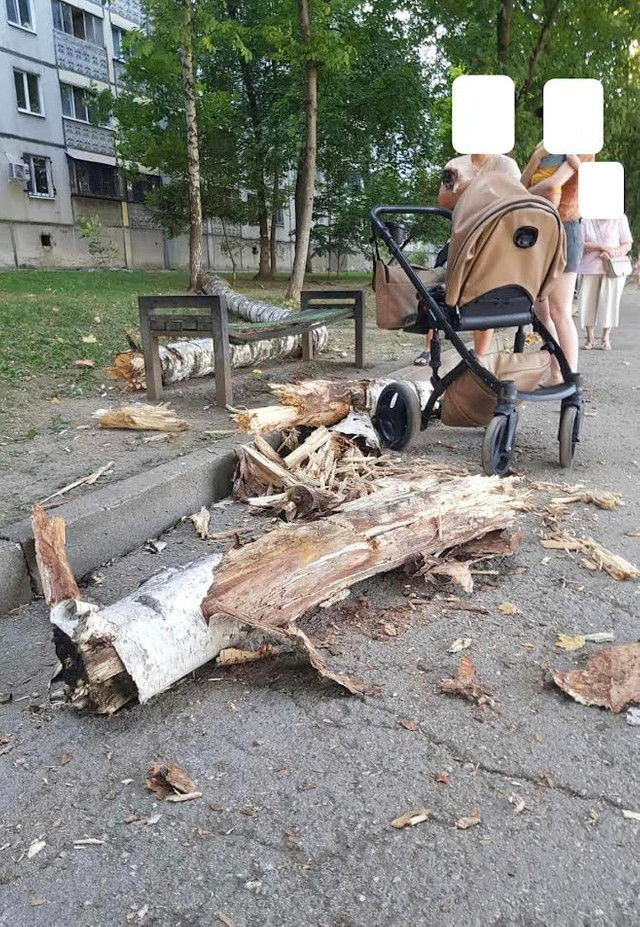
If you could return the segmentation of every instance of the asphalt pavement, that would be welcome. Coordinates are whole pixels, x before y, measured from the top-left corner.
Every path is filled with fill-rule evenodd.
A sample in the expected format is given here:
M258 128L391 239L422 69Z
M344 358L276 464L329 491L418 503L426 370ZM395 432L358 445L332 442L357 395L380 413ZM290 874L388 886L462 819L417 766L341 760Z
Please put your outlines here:
M639 640L638 585L582 569L578 558L541 548L544 520L531 511L519 516L525 539L515 555L481 577L470 601L489 610L486 614L445 610L440 598L410 608L408 592L423 593L424 585L400 572L367 580L322 620L337 627L331 661L382 687L381 695L359 700L324 682L295 655L226 670L211 664L158 698L107 719L50 706L46 690L55 661L46 608L39 600L0 621L0 690L14 697L0 712L0 924L93 927L134 924L180 927L401 927L624 927L640 924L640 822L623 817L622 809L640 812L640 731L619 715L577 704L549 683L549 669L578 667L603 644L564 654L553 647L557 633L614 631L617 643ZM567 517L566 527L590 535L630 561L640 560L640 469L640 295L629 285L611 352L581 353L588 403L584 438L571 474L557 467L557 406L527 406L521 415L515 470L535 480L575 482L622 493L624 506L612 512L576 503ZM158 555L142 548L104 567L86 593L100 602L113 602L161 567L189 561L207 548L188 523L165 534L166 548ZM407 453L479 469L481 432L433 426ZM454 673L460 655L447 651L458 637L472 638L468 653L495 700L495 711L439 693L439 680ZM162 756L180 764L196 782L203 798L176 804L158 801L144 784L148 765ZM215 508L211 530L254 524L246 510L234 505ZM404 812L429 808L428 820L404 831L393 829L389 821ZM481 819L467 830L455 826L463 816ZM516 607L515 615L499 610L506 600Z

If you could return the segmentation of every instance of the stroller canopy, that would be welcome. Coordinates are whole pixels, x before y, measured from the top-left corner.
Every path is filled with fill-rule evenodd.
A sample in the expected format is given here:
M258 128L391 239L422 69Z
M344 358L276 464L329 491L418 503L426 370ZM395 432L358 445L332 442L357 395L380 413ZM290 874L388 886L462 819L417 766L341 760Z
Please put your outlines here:
M566 240L563 226L556 210L546 199L529 193L518 181L501 172L490 172L476 178L462 195L453 212L451 237L448 253L446 284L446 301L449 306L463 306L492 290L505 286L516 285L521 287L534 299L547 293L555 277L563 272L566 262Z

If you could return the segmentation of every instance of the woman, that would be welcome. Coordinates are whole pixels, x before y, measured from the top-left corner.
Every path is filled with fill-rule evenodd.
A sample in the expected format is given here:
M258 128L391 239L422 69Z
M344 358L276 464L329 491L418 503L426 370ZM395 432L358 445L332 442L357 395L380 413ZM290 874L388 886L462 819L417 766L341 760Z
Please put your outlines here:
M538 172L547 154L541 143L536 149L521 178L523 185L533 193L545 197L557 207L565 230L567 243L567 257L564 272L556 278L547 297L536 302L535 313L561 347L572 370L577 372L578 362L578 336L572 317L572 305L578 271L583 251L583 244L578 207L578 170L580 161L594 161L594 155L566 155L558 166L553 165L553 174L546 170L540 180Z
M474 179L481 174L491 171L498 171L507 173L520 181L520 170L515 160L505 155L473 154L460 156L452 159L446 164L442 174L442 179L438 195L438 203L441 207L453 210L460 197ZM473 332L475 354L480 355L488 353L493 330ZM433 332L428 332L425 337L425 349L413 360L416 366L426 366L430 364L430 345ZM433 283L444 281L444 270L435 267Z
M625 257L632 248L632 238L627 216L618 219L600 220L583 220L582 229L584 244L584 253L579 270L583 278L579 298L580 322L586 331L585 350L591 350L594 346L594 328L599 324L602 328L602 350L611 350L610 335L611 328L617 327L620 302L627 276L608 276L603 259Z

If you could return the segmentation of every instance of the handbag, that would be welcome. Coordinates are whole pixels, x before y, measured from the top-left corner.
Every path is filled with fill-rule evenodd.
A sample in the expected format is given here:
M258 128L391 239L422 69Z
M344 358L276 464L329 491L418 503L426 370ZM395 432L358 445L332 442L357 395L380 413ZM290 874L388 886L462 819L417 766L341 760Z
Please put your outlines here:
M615 278L627 276L632 273L632 264L630 259L627 255L616 257L601 257L605 270L606 277ZM606 247L602 240L597 222L597 220L592 220L595 236L599 243Z

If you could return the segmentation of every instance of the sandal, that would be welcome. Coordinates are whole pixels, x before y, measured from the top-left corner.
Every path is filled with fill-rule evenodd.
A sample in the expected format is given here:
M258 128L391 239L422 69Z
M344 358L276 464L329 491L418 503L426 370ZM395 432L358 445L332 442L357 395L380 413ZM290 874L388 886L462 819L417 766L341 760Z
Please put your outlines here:
M582 349L588 351L593 349L594 347L594 341L592 340L587 340L584 344Z
M431 362L430 352L425 350L420 353L414 360L414 365L422 367L425 366L429 366Z
M602 350L607 351L613 350L609 341L603 341L602 344Z

